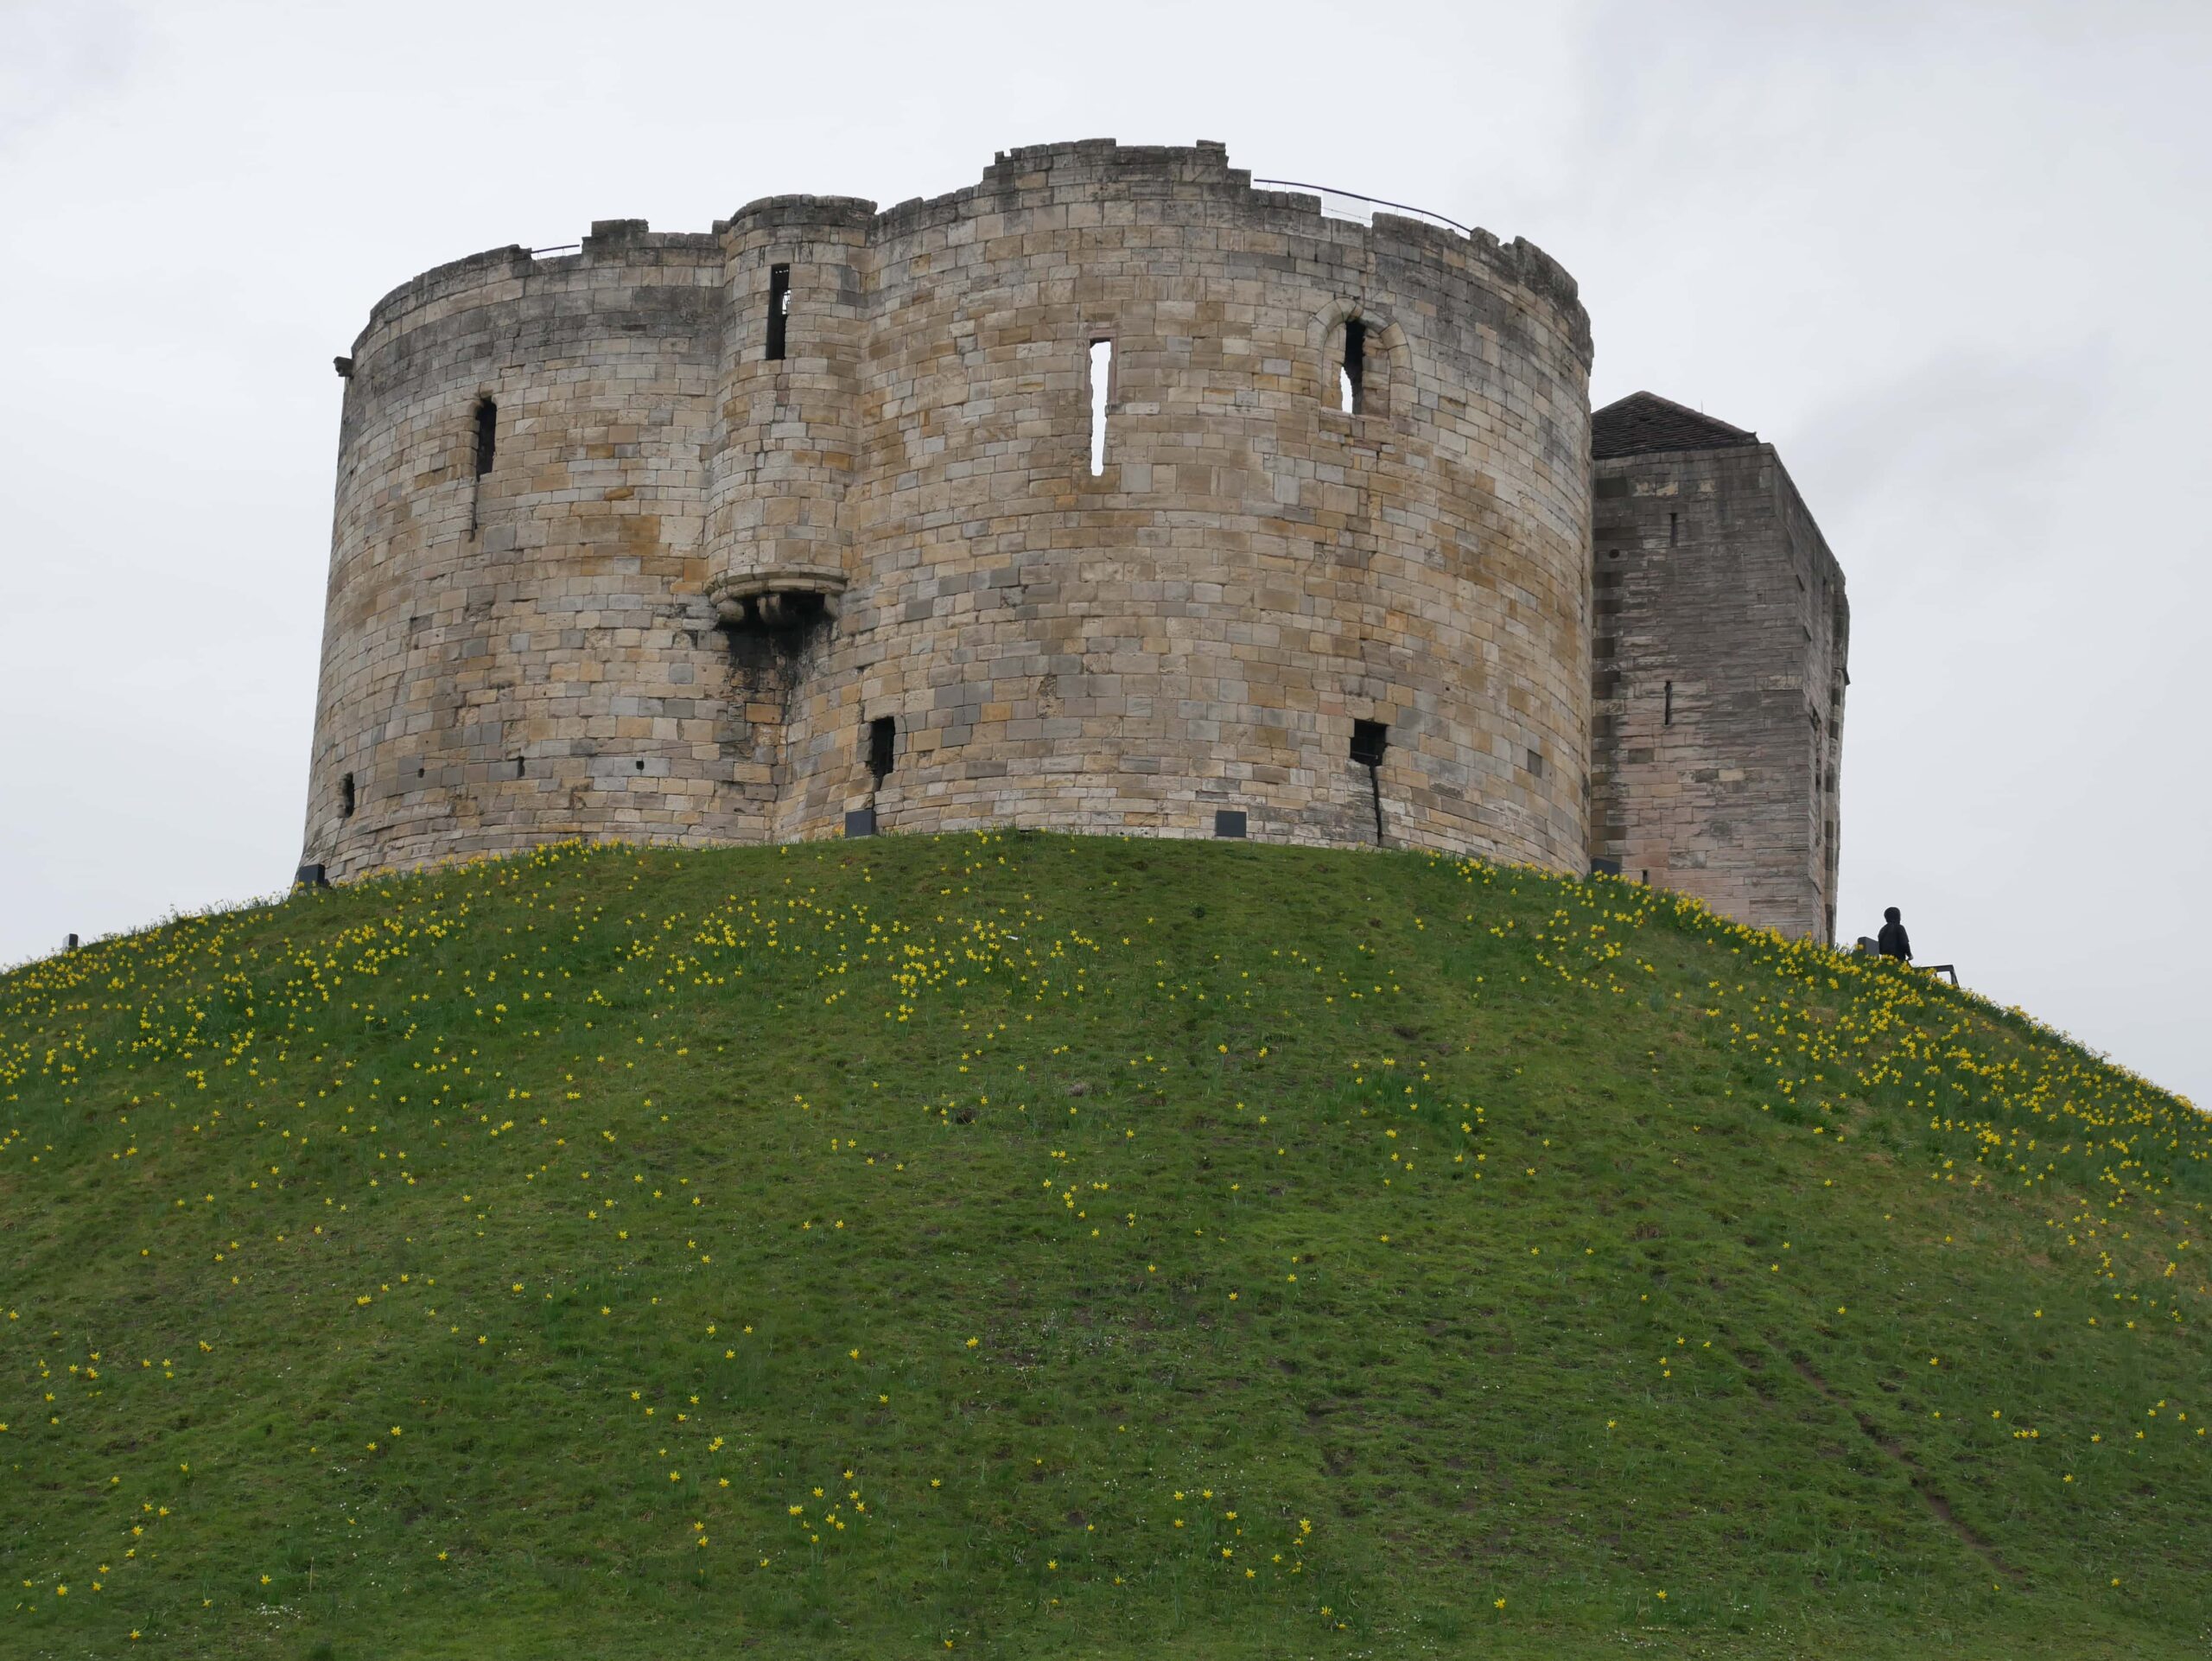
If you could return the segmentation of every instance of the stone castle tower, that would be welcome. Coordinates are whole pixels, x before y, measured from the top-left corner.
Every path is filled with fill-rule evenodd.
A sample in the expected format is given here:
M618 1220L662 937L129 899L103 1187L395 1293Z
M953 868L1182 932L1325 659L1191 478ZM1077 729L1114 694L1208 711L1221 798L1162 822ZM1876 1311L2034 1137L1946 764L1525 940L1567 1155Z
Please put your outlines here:
M974 188L884 210L850 198L771 197L696 235L602 221L572 254L507 247L431 270L381 300L340 371L347 380L304 859L337 879L575 835L707 844L997 825L1440 849L1577 870L1677 849L1651 870L1753 920L1825 932L1777 866L1792 860L1796 780L1765 729L1725 720L1743 683L1772 691L1778 610L1745 607L1738 624L1647 549L1593 600L1591 334L1572 278L1533 245L1379 213L1371 226L1323 215L1316 195L1255 188L1218 145L1142 150L1098 141L1004 152ZM1659 451L1598 463L1598 519L1610 531L1668 487L1697 495L1704 549L1736 533L1744 491L1796 503L1770 449L1736 433L1762 461L1746 474ZM1635 745L1630 659L1647 652L1706 675L1674 718L1707 735L1688 749ZM1710 789L1660 789L1659 774L1734 754Z

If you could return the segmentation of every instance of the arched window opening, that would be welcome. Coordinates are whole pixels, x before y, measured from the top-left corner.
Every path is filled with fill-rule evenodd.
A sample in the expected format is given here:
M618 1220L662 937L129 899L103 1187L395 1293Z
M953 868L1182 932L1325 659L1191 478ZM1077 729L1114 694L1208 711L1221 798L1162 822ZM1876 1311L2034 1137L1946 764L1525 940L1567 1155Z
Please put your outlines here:
M1365 413L1365 324L1358 317L1347 318L1344 327L1344 352L1338 372L1340 408L1344 414Z

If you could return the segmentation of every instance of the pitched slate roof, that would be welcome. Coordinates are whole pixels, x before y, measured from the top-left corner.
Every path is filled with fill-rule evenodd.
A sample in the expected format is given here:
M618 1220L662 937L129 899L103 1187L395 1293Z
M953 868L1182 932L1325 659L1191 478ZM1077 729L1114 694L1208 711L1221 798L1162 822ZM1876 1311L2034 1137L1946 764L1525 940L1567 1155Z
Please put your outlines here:
M1742 430L1647 391L1637 391L1592 414L1592 448L1594 459L1661 452L1745 446L1758 442L1756 433Z

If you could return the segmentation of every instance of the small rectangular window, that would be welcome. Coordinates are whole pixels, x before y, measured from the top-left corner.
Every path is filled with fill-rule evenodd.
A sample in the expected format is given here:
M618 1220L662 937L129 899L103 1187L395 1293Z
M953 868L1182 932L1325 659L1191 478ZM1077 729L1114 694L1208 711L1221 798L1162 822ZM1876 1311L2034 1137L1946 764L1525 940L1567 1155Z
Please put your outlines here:
M1344 413L1362 413L1363 409L1364 354L1364 323L1357 317L1346 320L1344 331L1344 356L1339 379L1341 409Z
M790 267L787 263L771 266L766 359L771 361L784 360L786 354L786 321L791 308Z
M1677 545L1679 539L1679 515L1677 512L1670 511L1669 516L1669 545Z
M474 474L480 479L492 470L495 459L497 410L495 401L486 396L476 404L474 414Z
M1527 769L1534 777L1541 778L1544 773L1544 759L1541 752L1529 748L1526 752Z
M356 811L356 792L355 775L349 772L342 776L340 786L340 810L341 818L351 818Z
M1355 720L1350 750L1351 760L1357 764L1371 767L1379 767L1383 760L1388 742L1388 725L1378 722Z
M1101 339L1091 341L1089 352L1089 399L1090 416L1090 474L1095 477L1103 474L1105 455L1107 408L1110 385L1113 348L1110 340Z
M868 766L873 777L879 784L892 773L894 767L896 725L894 717L882 716L870 722L868 739Z
M1672 683L1670 679L1664 684L1664 705L1662 725L1671 725L1673 697Z

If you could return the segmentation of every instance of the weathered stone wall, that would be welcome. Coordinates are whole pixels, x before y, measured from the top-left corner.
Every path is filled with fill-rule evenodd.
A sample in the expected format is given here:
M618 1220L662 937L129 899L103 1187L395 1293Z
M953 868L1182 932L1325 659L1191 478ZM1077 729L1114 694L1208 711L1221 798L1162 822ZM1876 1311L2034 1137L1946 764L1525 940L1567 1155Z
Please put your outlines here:
M971 189L883 212L845 199L770 198L703 236L652 235L634 221L599 226L579 255L541 261L512 248L436 270L381 302L354 351L346 405L306 852L337 877L574 834L711 843L835 834L848 811L873 804L887 830L932 830L991 824L1210 836L1217 808L1243 810L1259 839L1372 843L1370 780L1348 754L1355 720L1389 724L1379 785L1387 841L1580 869L1589 843L1589 331L1571 280L1536 249L1382 215L1371 227L1323 217L1312 197L1254 190L1218 146L1139 150L1098 142L1008 152ZM1090 471L1089 348L1114 346L1105 468ZM1348 317L1366 329L1366 402L1343 414L1335 387ZM480 480L471 461L475 401L498 400L499 451ZM765 355L771 271L790 272L785 356ZM895 768L879 786L866 764L868 722L896 722Z
M763 831L723 781L728 654L703 595L702 446L711 429L721 342L721 251L712 236L651 236L620 223L598 228L578 255L542 261L515 247L439 268L380 302L355 348L346 391L306 849L336 876L520 844L550 834L741 839ZM486 395L496 402L494 465L477 476L475 406Z
M1834 940L1840 759L1849 617L1841 573L1771 445L1748 442L1724 448L1601 458L1595 463L1592 856L1628 876L1689 893L1739 920L1827 942Z

